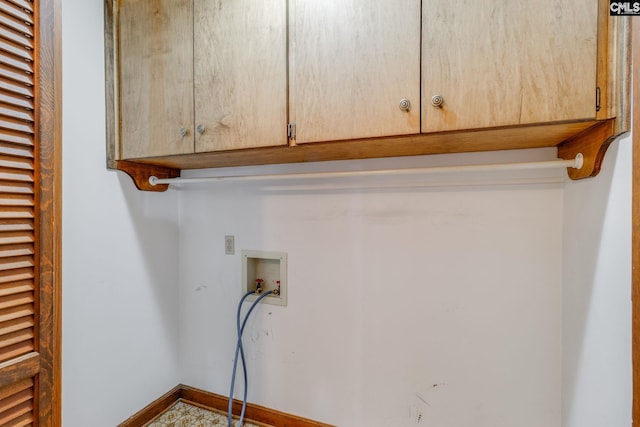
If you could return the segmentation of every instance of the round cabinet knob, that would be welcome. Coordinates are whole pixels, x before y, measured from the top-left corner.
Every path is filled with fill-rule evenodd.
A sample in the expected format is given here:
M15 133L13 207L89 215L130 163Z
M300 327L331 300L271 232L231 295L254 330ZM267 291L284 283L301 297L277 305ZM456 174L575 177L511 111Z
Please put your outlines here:
M201 124L197 126L196 131L199 133L197 134L203 135L205 133L206 129L204 125Z
M179 130L179 133L181 137L185 137L187 134L187 129L185 127L181 127Z
M399 107L400 110L405 112L409 112L411 108L411 104L409 100L404 98L400 100Z
M443 96L439 95L434 95L431 99L432 104L434 107L438 107L438 108L442 106L444 102L444 100Z

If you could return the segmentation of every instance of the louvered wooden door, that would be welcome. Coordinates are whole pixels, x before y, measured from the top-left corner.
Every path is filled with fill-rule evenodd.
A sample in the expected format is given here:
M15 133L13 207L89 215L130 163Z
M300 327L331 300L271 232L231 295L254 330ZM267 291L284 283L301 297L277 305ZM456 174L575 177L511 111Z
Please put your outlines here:
M59 112L54 109L56 99L53 39L57 1L0 0L0 426L60 425L58 376L59 370L58 319L55 314L59 269L59 176L57 172L60 154L56 136Z

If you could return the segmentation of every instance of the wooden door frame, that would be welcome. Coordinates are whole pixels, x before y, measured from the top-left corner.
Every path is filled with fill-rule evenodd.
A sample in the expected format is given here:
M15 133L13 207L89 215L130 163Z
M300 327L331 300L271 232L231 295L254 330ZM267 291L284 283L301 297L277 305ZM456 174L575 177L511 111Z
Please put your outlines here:
M631 127L633 157L632 174L633 185L632 194L632 350L633 380L632 392L633 400L633 425L640 426L640 25L639 16L631 19L632 89L632 120Z
M36 52L38 67L37 113L36 118L37 154L39 161L39 167L37 171L40 181L37 191L37 207L39 211L39 218L36 247L37 273L39 292L37 303L38 325L37 350L40 356L40 371L38 375L37 401L38 427L56 427L62 425L61 416L61 282L61 194L61 154L62 94L61 73L61 9L60 0L39 0L37 4L38 51Z

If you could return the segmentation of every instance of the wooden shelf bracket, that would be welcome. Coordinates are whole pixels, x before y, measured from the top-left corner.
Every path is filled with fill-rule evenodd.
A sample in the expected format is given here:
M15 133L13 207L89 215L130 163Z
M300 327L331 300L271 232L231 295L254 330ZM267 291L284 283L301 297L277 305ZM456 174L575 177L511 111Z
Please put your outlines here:
M558 147L558 157L566 160L575 158L578 153L582 153L584 158L584 163L581 169L567 168L568 176L573 180L595 177L600 171L604 157L608 148L615 138L619 136L615 130L615 119L603 121L562 143Z
M168 189L169 185L165 184L151 185L149 181L149 176L155 176L163 179L180 177L180 169L175 169L127 161L118 161L115 168L124 172L130 176L134 182L135 186L142 191L164 192Z

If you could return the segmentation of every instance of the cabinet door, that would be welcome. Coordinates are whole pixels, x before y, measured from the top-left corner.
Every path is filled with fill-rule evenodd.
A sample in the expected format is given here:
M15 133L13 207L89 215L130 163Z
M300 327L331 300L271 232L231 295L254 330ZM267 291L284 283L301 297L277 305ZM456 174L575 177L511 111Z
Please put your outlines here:
M192 0L121 0L119 8L119 37L121 148L121 158L125 159L176 154L193 153L193 43Z
M283 145L287 145L287 59L286 36L287 7L286 0L257 1L253 0L195 0L194 62L196 145L197 152Z
M420 133L420 0L348 0L338 1L292 0L290 24L292 31L290 36L291 120L296 123L296 143L385 136ZM406 98L411 104L409 111L400 110L400 101Z
M596 94L597 0L569 0L560 2L553 0L513 0L508 2L492 0L429 0L423 9L423 104L422 130L427 132L594 118ZM437 95L443 98L442 107L432 106L432 97Z

